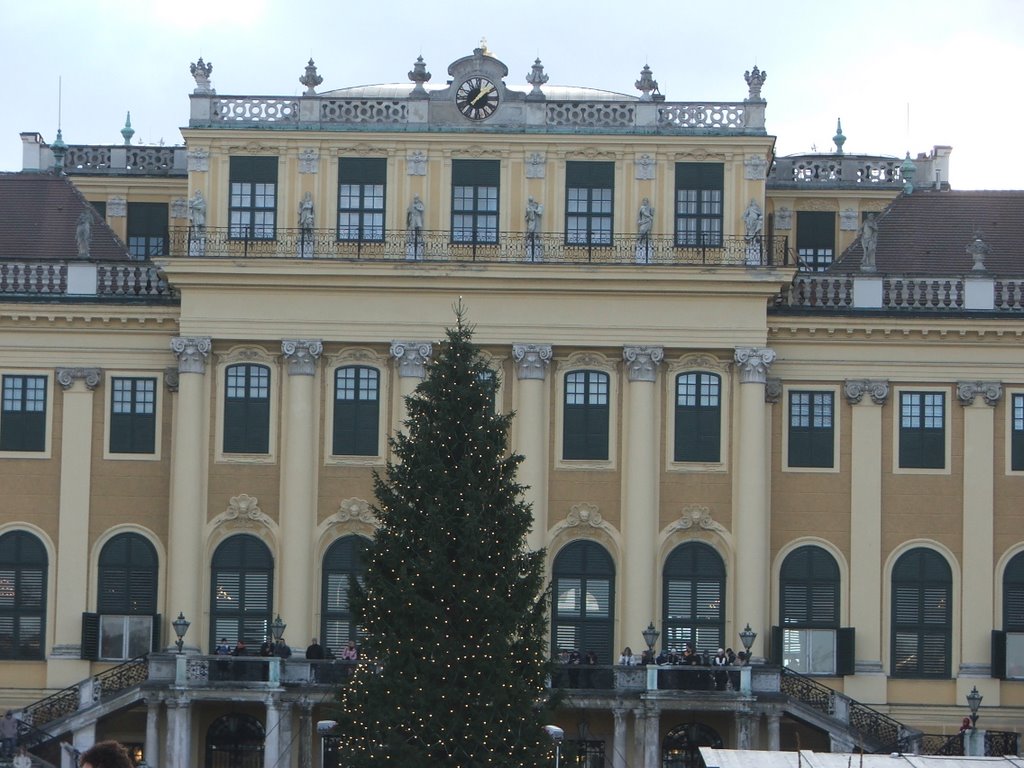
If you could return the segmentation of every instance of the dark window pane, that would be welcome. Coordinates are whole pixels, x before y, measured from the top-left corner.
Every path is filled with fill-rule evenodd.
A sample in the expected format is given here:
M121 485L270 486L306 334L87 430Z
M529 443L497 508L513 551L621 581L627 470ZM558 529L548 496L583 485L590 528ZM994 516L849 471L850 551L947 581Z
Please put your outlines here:
M42 452L46 446L46 418L47 398L46 377L39 376L4 375L3 380L2 406L0 406L0 450L11 451Z
M724 165L720 163L677 163L675 174L675 243L679 246L716 247L722 245L723 198L724 190Z

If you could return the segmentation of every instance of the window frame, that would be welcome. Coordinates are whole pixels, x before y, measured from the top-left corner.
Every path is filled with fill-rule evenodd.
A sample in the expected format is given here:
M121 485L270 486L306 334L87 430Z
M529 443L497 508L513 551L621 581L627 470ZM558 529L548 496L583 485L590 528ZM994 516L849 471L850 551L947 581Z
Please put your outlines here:
M664 449L665 470L672 472L728 472L730 449L730 427L732 386L729 364L705 354L688 354L668 363L666 370L664 412L671 415L665 419L666 439ZM676 384L678 375L688 373L701 373L717 375L720 380L720 394L719 461L715 462L685 461L677 461L675 457L676 431L677 427L675 418Z
M228 241L275 241L277 237L277 207L279 200L279 158L275 156L235 156L229 156L228 203ZM262 199L263 205L257 204Z
M105 371L107 390L110 394L105 398L104 441L104 460L159 460L161 456L163 397L162 377L151 372ZM115 394L115 382L121 380L142 381L149 380L153 382L152 447L151 451L112 451L112 443L115 426L113 407ZM127 414L132 417L139 417L138 413Z
M338 165L337 212L335 237L339 243L381 243L386 239L387 193L387 157L340 157ZM353 216L356 223L342 223L345 216ZM355 230L355 236L342 235L343 229L349 232ZM345 186L359 188L346 194ZM379 225L375 220L379 216Z
M563 425L561 445L561 460L566 461L608 461L611 453L609 434L611 415L611 377L606 371L589 368L578 368L562 373L562 415ZM584 423L581 436L576 433L581 430L569 429L568 421L579 415ZM581 440L578 455L570 456L569 443L570 437ZM596 443L598 437L595 433L603 414L603 452ZM584 397L584 403L568 403L569 397L578 395ZM581 383L583 387L582 393L574 390ZM599 400L603 398L603 402L591 402L592 398Z
M571 247L612 247L615 236L615 183L616 165L614 161L593 161L567 160L565 166L565 217L564 244ZM584 226L570 226L574 219L579 219ZM601 227L595 228L594 223L602 223ZM595 192L601 193L595 200Z
M951 448L952 430L950 405L952 401L949 387L918 386L903 385L894 388L893 429L893 474L928 474L947 475L951 473ZM903 438L903 398L905 394L910 395L941 395L943 406L943 467L934 467L903 466L901 449Z
M673 245L677 248L722 248L724 243L725 175L725 164L718 162L676 162L673 201ZM684 193L689 197L692 192L692 199L680 199ZM683 205L694 209L682 211ZM687 222L693 222L693 227L686 226Z
M169 252L169 209L167 203L155 202L127 202L126 238L125 245L134 259L142 260L156 256L166 256Z
M501 200L501 161L496 159L453 159L451 174L451 199L450 244L455 245L496 245L500 242L501 224L500 210ZM465 193L458 190L469 190L468 199Z
M12 637L12 652L6 653L0 644L0 661L40 661L46 659L47 635L47 619L50 608L50 596L49 591L51 555L43 539L32 531L21 529L13 529L0 534L0 554L8 543L16 550L11 561L0 561L0 573L9 569L13 574L14 586L11 592L13 602L10 608L0 603L0 626L6 617L11 617ZM20 640L22 636L22 624L24 619L38 619L38 651L26 653ZM24 580L25 572L38 573L38 587L39 598L37 606L26 606L19 586ZM22 551L26 546L36 550L27 554Z
M350 348L337 353L325 355L323 398L323 410L326 426L323 430L322 442L325 466L382 466L385 462L388 449L387 442L389 419L393 405L392 400L391 378L394 366L389 366L386 359L376 352L368 348ZM339 368L358 366L373 368L378 371L378 447L375 455L334 454L333 430L336 402L334 388L336 373Z
M342 457L379 457L381 453L381 381L384 373L375 366L359 364L339 365L332 369L332 385L333 407L331 411L331 455ZM358 435L360 428L354 424L350 430L354 435L351 440L352 451L339 451L339 422L343 417L343 410L338 403L353 403L351 420L357 422L369 418L371 409L361 405L369 401L364 398L363 377L364 371L374 375L372 419L374 433L372 451L356 450L360 447ZM356 386L354 390L358 395L350 400L339 398L339 376L345 371L354 371Z
M215 461L220 463L273 464L277 461L280 400L283 379L278 360L264 349L257 347L239 346L230 349L217 357L217 375L213 385L216 391ZM262 365L270 369L269 392L269 412L268 449L266 453L233 453L224 451L224 434L226 409L227 369L237 364Z
M0 455L11 458L49 459L51 457L52 443L53 394L54 390L52 373L36 370L26 370L22 371L6 371L0 374L0 440L1 442L5 428L11 428L6 404L7 378L36 379L43 379L44 403L42 422L42 449L27 449L20 447L7 448L0 442ZM24 400L24 391L21 399Z
M1024 680L1024 550L1020 550L1007 560L1002 570L1000 584L1002 593L1000 602L1001 612L999 624L1003 638L1003 668L1001 678L1011 680Z
M838 385L823 386L815 384L783 385L782 399L784 426L781 432L781 466L783 472L816 473L837 473L841 471L841 416L843 401L840 396L840 389ZM831 435L828 441L832 451L831 464L824 466L813 466L791 463L791 457L793 430L792 422L793 416L791 397L796 394L812 394L812 405L809 415L813 415L813 396L827 394L831 396L831 427L821 432L830 431ZM825 441L824 435L819 435L819 440ZM809 426L808 431L812 432L814 428Z
M813 662L815 638L820 642L825 632L831 636L831 669L812 669L812 663L798 664L801 668L791 667L802 674L832 676L839 675L839 637L843 612L842 595L843 574L839 561L833 552L815 542L806 542L794 547L784 555L779 566L778 593L779 663L786 667L787 633L800 633L800 648L807 649L805 659ZM798 607L792 604L789 596L794 591L800 594L804 607L804 617L790 618L789 610ZM830 616L824 618L821 613L823 609L832 611Z
M603 635L600 649L597 642L586 643L589 647L575 648L582 654L589 650L602 652L607 651L608 658L599 658L600 664L614 664L617 658L615 644L617 570L610 551L601 543L587 539L577 539L566 543L556 552L551 562L552 601L549 638L553 652L560 650L558 639L558 626L571 626L577 639L598 633ZM578 588L580 596L578 612L563 614L560 609L559 586L561 580L579 582ZM587 612L588 601L582 596L591 594L590 583L607 582L607 616ZM580 559L580 566L576 568L566 562L571 557Z
M1024 390L1017 390L1009 389L1007 393L1007 420L1005 446L1005 474L1024 474Z
M724 557L716 548L706 541L684 540L672 547L665 559L661 569L662 600L661 604L662 648L681 652L687 643L693 643L696 651L713 653L717 648L726 646L727 602L729 594L728 573ZM691 617L670 618L670 603L673 592L671 583L689 584L690 604L693 613ZM713 618L700 618L701 585L713 584L717 584L718 615ZM716 634L713 640L699 640L702 630ZM688 569L683 569L683 559L692 559ZM681 632L686 629L692 630L688 637L683 637ZM680 637L673 637L673 630L680 632Z
M953 569L948 559L940 552L932 548L918 545L901 552L894 560L889 576L889 677L903 679L940 679L947 680L952 678L952 660L956 636L953 625L954 619L953 603L956 598ZM933 626L942 628L941 637L945 643L942 673L926 673L922 671L921 647L925 637L939 637L940 633L929 628ZM940 563L949 579L897 579L897 572L904 560L913 554L921 560L917 565L919 571L928 566L925 560L932 558L934 563ZM901 671L897 668L897 646L898 634L902 631L903 635L916 634L918 662L913 670ZM927 589L945 589L946 610L941 620L930 623L923 619L921 610ZM897 613L901 604L897 595L897 590L900 585L917 590L918 617L916 622L897 621Z
M275 602L275 580L276 560L269 546L257 535L250 533L233 533L217 543L211 554L207 571L209 580L208 603L207 607L209 619L208 634L209 649L214 649L220 637L228 637L229 641L235 641L241 633L253 654L270 634ZM236 612L221 610L217 607L218 574L238 573L238 604L242 605L249 580L241 577L252 574L263 575L266 586L266 610L241 608ZM233 543L235 539L243 539L236 544L246 555L237 566L232 560L218 566L217 559L226 545ZM265 626L260 636L245 633L245 621L259 622L261 618ZM234 632L226 630L223 625L218 625L218 619L237 622ZM257 556L266 558L270 566L257 564ZM235 554L228 551L224 556Z
M672 377L674 388L674 396L672 440L672 461L679 464L720 464L722 460L722 446L723 376L717 372L698 370L676 372ZM690 459L680 457L680 441L685 439L686 435L680 434L684 425L680 423L688 413L693 420L701 422L712 413L716 414L717 422L714 438L716 458L701 456ZM696 377L694 384L695 388L694 397L697 402L692 405L679 405L681 379L690 376ZM703 381L706 377L710 383L714 383L716 390L714 394L717 404L713 406L706 406L699 403L705 396ZM702 428L698 426L695 431L700 432L695 442L708 442L711 438L703 434Z
M330 648L339 658L343 648L349 639L355 640L359 646L364 635L360 627L355 625L350 600L352 592L346 591L345 599L349 608L336 610L330 609L329 583L331 574L357 578L360 583L364 583L367 566L364 559L370 540L360 534L350 532L338 537L327 546L321 558L320 577L320 624L319 637L324 648ZM337 647L330 644L333 637L332 631L329 625L333 622L346 622L350 624L348 634ZM333 567L332 559L348 561L336 563L340 567Z
M90 577L90 590L95 596L95 614L84 614L93 617L95 638L85 637L88 627L83 623L83 657L95 660L126 661L142 654L128 654L131 638L128 629L130 624L148 624L147 639L143 653L158 649L161 616L158 610L160 602L161 588L160 554L156 545L145 535L137 530L120 530L98 544L95 564ZM118 618L124 630L122 637L122 655L104 655L104 623L115 624ZM111 598L111 587L119 589L119 593ZM87 646L92 646L92 650L86 653Z
M554 450L554 466L559 469L586 470L612 470L618 465L618 437L619 391L618 364L597 353L579 352L555 360L551 367L555 385L555 415L553 452ZM608 449L608 458L603 460L597 459L565 459L563 455L565 411L565 381L567 373L585 369L607 373L609 382Z
M806 273L816 273L825 271L835 262L837 255L837 238L836 231L838 214L834 211L806 211L796 210L796 233L794 242L800 271ZM825 234L829 229L826 225L826 217L830 217L830 240ZM801 218L803 217L805 229L801 227Z

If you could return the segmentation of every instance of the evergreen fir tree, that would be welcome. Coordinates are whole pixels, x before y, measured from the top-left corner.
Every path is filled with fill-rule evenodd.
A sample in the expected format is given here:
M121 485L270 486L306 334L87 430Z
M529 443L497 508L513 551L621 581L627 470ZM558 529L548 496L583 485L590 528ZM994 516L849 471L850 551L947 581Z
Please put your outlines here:
M523 457L508 454L508 433L512 417L494 412L498 375L488 367L475 346L460 303L456 308L457 328L449 329L416 392L408 398L406 428L389 442L399 463L388 463L384 477L374 477L380 528L368 549L365 588L354 590L353 611L365 634L363 663L339 694L343 711L339 714L340 764L357 768L365 766L539 766L547 764L552 747L545 733L547 595L543 588L543 552L526 552L525 541L532 515L514 475Z

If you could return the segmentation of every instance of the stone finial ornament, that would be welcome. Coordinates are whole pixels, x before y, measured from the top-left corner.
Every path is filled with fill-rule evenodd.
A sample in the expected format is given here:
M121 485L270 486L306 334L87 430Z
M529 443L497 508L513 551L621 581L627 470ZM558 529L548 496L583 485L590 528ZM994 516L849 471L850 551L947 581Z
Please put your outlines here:
M642 92L640 99L642 101L653 101L653 93L658 92L659 87L657 82L653 77L653 73L648 64L645 64L640 74L640 79L635 82L635 87Z
M973 261L972 271L986 271L985 259L991 250L990 246L982 239L982 234L980 230L975 230L972 242L966 246L965 252L972 257Z
M423 57L421 55L417 57L412 69L408 74L409 79L416 84L411 94L418 96L427 96L427 92L424 87L424 83L428 82L431 78L431 73L427 71Z
M843 155L844 151L843 147L846 141L846 136L842 133L841 118L837 118L837 125L836 134L832 137L836 148L836 154Z
M201 56L197 62L190 64L190 71L196 82L195 94L211 94L216 92L211 88L210 77L213 67L212 63L206 63Z
M135 132L131 125L130 116L130 111L128 111L126 117L125 125L120 132L123 138L124 144L126 146L130 145L132 137L134 136Z
M744 73L744 77L749 88L748 101L762 101L761 92L762 87L767 78L767 71L761 71L756 65L751 70Z
M917 169L916 165L911 158L908 150L905 158L900 167L901 176L903 180L903 192L908 195L913 193L914 189L913 180L916 174Z
M304 96L311 96L316 95L315 88L323 82L323 77L317 73L317 68L312 58L310 58L305 68L304 75L299 78L299 83L307 87Z
M544 98L544 94L541 90L541 86L548 82L549 77L544 71L544 67L538 56L532 66L531 71L526 77L526 82L532 86L532 91L528 94L527 98L538 99Z

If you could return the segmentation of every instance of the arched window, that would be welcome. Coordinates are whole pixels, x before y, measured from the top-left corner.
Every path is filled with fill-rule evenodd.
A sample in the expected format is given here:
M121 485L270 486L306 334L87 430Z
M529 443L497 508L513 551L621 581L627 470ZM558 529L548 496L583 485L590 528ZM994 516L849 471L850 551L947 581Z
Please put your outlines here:
M724 602L726 577L725 567L721 557L711 546L700 542L689 542L675 547L666 561L663 573L663 647L681 652L687 643L693 643L697 651L714 653L723 644L725 608Z
M780 574L780 609L779 626L773 628L772 649L773 661L803 674L818 675L852 674L853 652L853 632L839 628L840 606L840 572L835 558L821 546L806 545L793 550L784 560Z
M218 717L207 729L205 768L263 768L265 732L264 726L256 719L248 715L234 713Z
M321 644L338 655L349 640L357 640L357 630L351 613L350 600L352 579L362 583L366 572L364 555L367 547L367 540L357 535L349 535L339 539L331 545L324 556L322 574L321 627Z
M45 618L46 613L48 557L44 545L35 535L24 531L14 531L0 536L0 659L44 659Z
M379 451L379 372L375 368L363 366L348 366L337 369L335 375L335 396L332 453L336 455L363 455L376 456Z
M675 433L674 460L678 462L720 462L721 396L721 377L715 374L702 372L685 372L676 377Z
M614 588L615 571L611 556L601 545L590 541L576 541L563 548L556 557L553 564L554 598L551 645L553 650L577 650L582 654L588 651L595 651L600 665L614 663L613 649Z
M257 647L271 635L269 629L272 618L272 598L274 567L272 555L266 545L254 535L241 534L230 537L218 546L213 556L211 568L211 598L210 649L214 648L219 638L226 638L232 646L241 636L249 646Z
M663 742L662 768L704 768L705 764L700 753L700 747L705 746L719 749L723 747L723 741L717 732L710 727L701 723L688 723L673 728L666 736Z
M916 548L903 554L895 564L892 577L892 676L897 677L924 678L948 678L951 674L952 575L947 561L935 551L925 548Z
M993 632L993 676L1009 679L1024 679L1024 552L1019 552L1008 562L1003 574L1003 603L1002 630Z
M252 364L229 365L225 373L225 384L223 446L224 453L269 453L270 393L270 370L268 366Z
M155 547L144 537L135 533L124 533L111 538L103 547L99 555L97 613L83 615L83 657L117 660L131 659L149 653L159 641L159 625L157 613L158 559Z
M567 373L565 377L563 428L563 460L607 460L609 455L609 375L603 372L594 370L580 370Z

